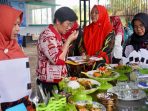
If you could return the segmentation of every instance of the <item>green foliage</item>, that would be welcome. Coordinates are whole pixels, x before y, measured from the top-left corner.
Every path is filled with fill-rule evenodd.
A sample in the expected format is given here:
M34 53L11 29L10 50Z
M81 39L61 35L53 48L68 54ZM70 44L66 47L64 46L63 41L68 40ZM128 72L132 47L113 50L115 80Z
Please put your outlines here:
M120 15L118 14L123 15L134 15L140 11L142 12L146 10L147 9L146 2L147 1L139 0L110 0L110 3L108 7L107 8L109 11L110 13L112 10L112 14L115 15Z

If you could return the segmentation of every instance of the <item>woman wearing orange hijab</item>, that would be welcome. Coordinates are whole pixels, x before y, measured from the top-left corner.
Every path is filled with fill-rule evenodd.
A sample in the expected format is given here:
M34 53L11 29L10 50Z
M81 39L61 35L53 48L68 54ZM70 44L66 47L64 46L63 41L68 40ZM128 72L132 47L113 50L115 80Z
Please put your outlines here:
M84 34L83 38L84 44L84 48L86 52L85 53L90 56L92 56L103 57L106 61L106 63L110 63L108 55L109 56L112 50L114 42L114 37L113 28L110 22L110 20L107 11L105 7L100 5L94 5L94 6L91 11L91 17L92 23L84 28ZM82 52L84 52L83 48L82 47Z
M17 37L17 35L20 29L20 25L22 18L23 13L22 12L11 7L6 5L0 5L0 60L6 60L10 59L21 58L25 57L25 56L22 50L18 44L16 39ZM16 101L12 102L2 103L1 106L2 111L4 111L8 108L16 105L20 103L24 103L27 108L28 111L34 111L34 109L32 107L32 103L28 100L28 96Z

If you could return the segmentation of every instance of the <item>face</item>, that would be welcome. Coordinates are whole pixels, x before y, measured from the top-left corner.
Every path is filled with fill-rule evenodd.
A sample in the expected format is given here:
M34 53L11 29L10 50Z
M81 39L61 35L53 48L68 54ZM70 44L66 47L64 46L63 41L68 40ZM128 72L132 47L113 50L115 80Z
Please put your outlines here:
M20 31L20 23L21 21L19 16L14 24L11 35L11 39L17 39L18 32Z
M97 7L93 7L93 8L91 12L91 18L92 22L97 22L99 17L99 13Z
M137 35L142 36L145 34L145 28L143 23L139 20L135 20L134 23L134 30Z
M62 23L58 22L58 32L62 34L64 34L70 29L71 29L74 23L67 20Z

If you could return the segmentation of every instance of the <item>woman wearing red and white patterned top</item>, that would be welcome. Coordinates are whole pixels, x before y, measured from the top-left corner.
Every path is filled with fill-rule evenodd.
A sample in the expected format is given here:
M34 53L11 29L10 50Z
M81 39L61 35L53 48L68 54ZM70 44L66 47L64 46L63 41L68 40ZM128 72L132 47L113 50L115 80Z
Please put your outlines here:
M74 11L71 9L67 7L62 7L57 10L54 15L54 24L50 24L40 35L37 46L38 54L38 66L36 72L38 79L38 81L37 82L42 84L44 92L50 92L50 94L52 90L54 85L56 85L58 88L58 82L61 81L62 77L68 76L67 75L67 71L65 63L65 59L69 48L70 43L76 39L78 35L78 33L76 30L71 33L73 34L69 35L69 36L65 42L62 41L62 37L61 35L66 33L68 30L72 28L73 24L77 19L77 17Z

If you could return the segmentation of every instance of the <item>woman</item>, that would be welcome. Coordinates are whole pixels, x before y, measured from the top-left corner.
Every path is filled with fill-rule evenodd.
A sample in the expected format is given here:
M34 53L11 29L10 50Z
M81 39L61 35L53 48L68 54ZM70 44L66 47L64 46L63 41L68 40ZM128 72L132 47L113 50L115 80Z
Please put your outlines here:
M113 27L115 34L115 43L112 54L113 54L112 57L113 55L112 62L113 63L119 63L122 58L122 56L123 52L121 51L123 51L122 46L123 41L124 37L124 33L123 26L121 20L119 16L111 16L110 19L113 26Z
M20 31L20 24L22 20L23 13L22 12L11 7L6 5L0 5L0 37L0 60L6 60L10 59L21 58L25 57L24 53L23 52L18 44L17 39L18 32ZM33 109L33 104L28 100L28 96L25 97L16 101L12 102L1 103L1 107L2 111L5 111L6 109L14 106L21 103L24 103L27 108L28 111L35 111L34 107Z
M139 51L141 48L148 49L148 20L147 22L148 18L148 14L144 13L139 13L135 15L132 21L132 23L133 31L134 31L132 35L131 36L131 37L128 41L128 42L126 46L125 52L124 52L127 58L129 54L132 50L134 50Z
M123 64L129 63L130 64L135 64L139 65L139 66L144 68L148 68L148 20L147 22L148 18L148 14L144 13L140 13L136 14L133 18L132 23L133 31L134 31L130 38L128 40L127 44L125 48L124 54L126 58L123 57Z
M69 48L72 49L68 51L68 56L74 56L76 54L77 55L79 53L77 49L78 45L77 46L78 42L78 40L79 34L77 38L75 41L73 41ZM63 41L67 41L66 40L72 32L76 30L79 31L79 24L76 22L74 22L74 23L71 29L70 29L64 34L62 34L63 40ZM80 32L79 33L80 35Z
M54 17L54 24L50 24L40 35L37 46L38 54L38 64L36 72L38 79L38 84L42 84L44 93L47 95L49 92L52 96L52 92L55 86L56 87L58 88L58 84L62 79L62 78L67 76L67 70L66 66L65 61L71 42L75 40L77 38L78 34L79 33L75 30L67 37L66 37L65 41L62 41L63 38L62 35L67 33L67 31L73 27L74 22L76 22L77 18L77 17L74 11L71 9L67 7L61 7L55 12Z
M108 13L104 6L98 5L96 5L92 8L91 13L91 17L92 23L84 28L84 37L83 35L84 49L83 47L80 49L82 53L86 53L86 55L92 56L103 57L106 61L106 63L110 63L109 57L112 51L114 43L114 34L112 25L109 18Z
M127 40L130 38L133 33L133 30L132 26L131 21L128 21L126 25L125 23L124 32L124 38L123 47L124 49L127 43Z

